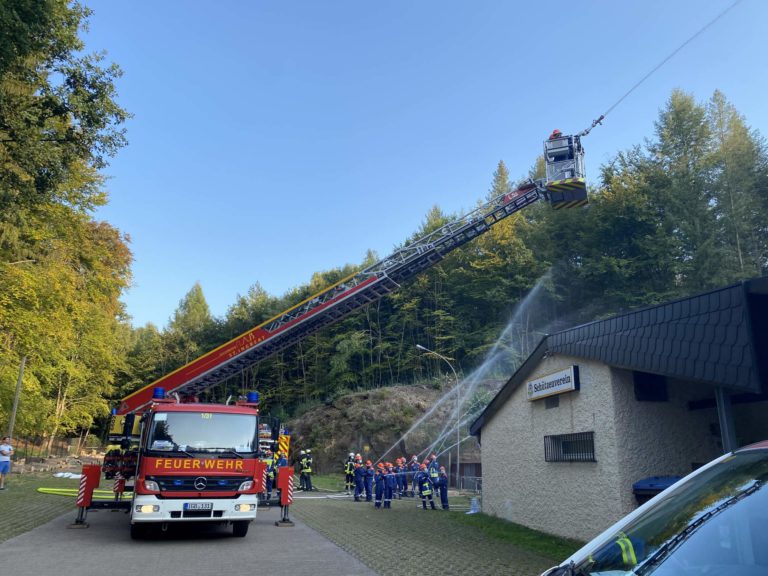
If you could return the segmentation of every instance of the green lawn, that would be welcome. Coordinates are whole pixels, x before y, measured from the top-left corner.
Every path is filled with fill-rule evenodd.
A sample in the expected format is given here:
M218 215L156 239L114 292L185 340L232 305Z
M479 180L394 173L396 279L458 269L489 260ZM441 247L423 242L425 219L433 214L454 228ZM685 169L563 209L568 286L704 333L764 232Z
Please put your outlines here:
M562 561L581 547L585 543L555 536L534 530L485 514L466 514L473 493L455 495L451 492L450 502L453 510L447 514L441 513L433 519L440 522L429 530L455 532L467 537L476 537L500 549L509 546L552 560L551 564ZM318 501L313 504L314 511L307 509L308 504L298 502L295 507L297 514L318 529L321 518L328 517L322 523L330 522L343 509L351 505L349 512L361 512L361 507L354 508L354 504L343 501L328 502ZM320 491L339 492L344 491L344 476L340 474L313 475L312 482ZM358 545L353 537L348 543L343 536L324 525L319 531L346 548L354 548ZM404 499L396 502L399 508L411 508L405 512L407 518L416 513L417 499ZM396 519L399 515L393 514L391 518ZM302 514L302 507L307 511ZM374 568L381 570L381 565ZM359 553L360 557L367 556Z
M453 521L466 526L470 526L480 531L488 537L497 539L556 560L563 560L583 546L584 542L562 538L527 528L511 522L484 514L469 515L457 513L450 516Z
M75 479L54 478L51 473L17 475L13 474L6 478L6 489L0 492L0 542L4 541L42 525L66 512L71 511L73 521L76 516L75 496L68 497L45 494L37 492L38 487L61 488L78 488L79 481Z

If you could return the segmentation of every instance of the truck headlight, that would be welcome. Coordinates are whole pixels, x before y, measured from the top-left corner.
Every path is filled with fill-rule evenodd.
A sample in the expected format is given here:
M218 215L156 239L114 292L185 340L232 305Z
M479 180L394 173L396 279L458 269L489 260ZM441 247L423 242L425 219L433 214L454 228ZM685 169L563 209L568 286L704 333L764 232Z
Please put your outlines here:
M256 504L239 504L235 505L235 511L238 512L248 512L252 511L256 509Z
M138 513L146 513L157 512L161 509L159 505L136 505L134 510Z
M153 480L144 480L144 488L149 491L153 491L158 492L160 491L159 486L157 482Z
M239 492L250 490L253 488L253 480L249 480L242 483L241 484L238 489Z

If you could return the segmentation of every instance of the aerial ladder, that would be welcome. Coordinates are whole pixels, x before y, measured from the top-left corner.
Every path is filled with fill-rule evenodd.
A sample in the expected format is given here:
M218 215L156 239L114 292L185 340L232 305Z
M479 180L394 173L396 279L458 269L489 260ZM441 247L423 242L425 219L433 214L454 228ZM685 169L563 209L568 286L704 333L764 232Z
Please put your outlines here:
M153 401L153 389L161 387L169 393L191 401L201 393L346 316L396 290L401 284L442 260L450 252L488 231L494 225L525 207L543 199L556 209L576 207L587 203L583 147L580 134L564 136L556 129L544 144L546 178L528 181L512 191L498 196L469 213L400 248L387 257L332 285L235 338L124 398L116 412L120 415L141 414Z

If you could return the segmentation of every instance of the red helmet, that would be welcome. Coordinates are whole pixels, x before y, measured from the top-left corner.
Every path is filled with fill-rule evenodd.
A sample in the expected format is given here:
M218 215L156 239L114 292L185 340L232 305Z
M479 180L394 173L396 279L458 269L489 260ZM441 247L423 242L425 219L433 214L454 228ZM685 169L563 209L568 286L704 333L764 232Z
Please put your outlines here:
M378 463L377 468L382 469L384 468L384 464L382 463Z
M419 467L420 470L426 470L427 467L426 464L421 464Z
M551 134L549 138L552 139L558 138L562 136L562 132L558 129L554 129Z

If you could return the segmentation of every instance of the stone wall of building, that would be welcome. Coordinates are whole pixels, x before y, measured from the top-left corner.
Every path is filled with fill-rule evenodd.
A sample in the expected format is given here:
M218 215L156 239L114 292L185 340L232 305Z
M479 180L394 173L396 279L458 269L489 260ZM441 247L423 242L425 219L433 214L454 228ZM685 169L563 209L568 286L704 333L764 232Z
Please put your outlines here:
M544 400L527 401L525 386L521 386L482 429L483 511L535 529L562 536L586 540L596 535L620 516L622 497L619 490L620 481L614 419L613 395L611 391L611 370L606 365L575 358L554 356L544 359L528 379L532 379L575 365L579 365L581 390L559 395L559 407L547 409ZM544 462L544 435L594 431L596 462Z
M737 441L740 446L742 446L765 440L768 440L768 402L763 401L753 403L733 405L733 411L735 423Z
M615 409L616 439L619 458L619 489L621 496L621 516L638 507L631 487L637 481L650 476L685 476L696 467L709 461L722 454L716 408L688 410L689 401L711 398L714 392L712 387L704 384L673 380L667 382L668 401L638 401L635 397L632 371L613 369L613 405Z

